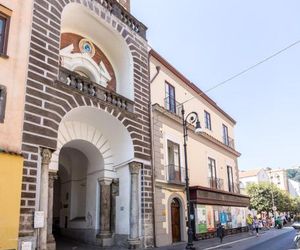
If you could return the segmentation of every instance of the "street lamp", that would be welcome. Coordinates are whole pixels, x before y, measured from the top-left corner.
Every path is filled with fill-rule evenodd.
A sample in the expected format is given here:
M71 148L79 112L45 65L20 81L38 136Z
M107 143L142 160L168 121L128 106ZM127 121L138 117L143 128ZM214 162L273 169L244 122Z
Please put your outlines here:
M186 249L196 249L193 245L193 232L191 224L191 217L190 219L191 213L190 203L189 184L188 168L187 153L187 144L186 144L188 133L188 125L190 124L194 124L195 122L195 133L199 133L201 132L201 128L199 118L197 113L195 112L190 112L185 118L185 111L182 105L182 112L181 110L182 116L183 133L184 141L184 147L185 165L186 195L187 202L188 222L188 242L186 246Z

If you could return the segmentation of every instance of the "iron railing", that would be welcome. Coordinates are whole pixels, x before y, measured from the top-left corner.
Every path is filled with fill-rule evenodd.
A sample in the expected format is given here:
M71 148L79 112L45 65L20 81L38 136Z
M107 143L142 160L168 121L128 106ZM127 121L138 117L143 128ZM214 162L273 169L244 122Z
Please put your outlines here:
M139 21L132 15L121 5L115 0L95 0L110 12L110 13L114 15L133 30L135 32L145 39L146 39L146 34L147 28L144 24Z
M209 177L208 180L209 187L212 188L220 190L223 190L224 188L224 184L223 179L213 177Z
M223 137L223 143L233 149L235 149L235 144L234 139L228 136L227 137Z
M166 109L171 112L181 117L182 115L182 104L181 104L175 100L176 99L170 97L166 97L164 100L165 108Z
M165 165L166 177L167 182L172 183L179 184L183 184L185 183L184 178L185 180L185 169L179 166L172 164L170 164L166 166Z
M134 102L98 84L91 81L87 78L81 76L75 72L74 72L60 66L59 75L59 81L83 93L96 98L109 104L130 112L133 112L134 106Z
M229 183L228 186L228 191L231 192L236 193L240 193L240 187L238 183Z

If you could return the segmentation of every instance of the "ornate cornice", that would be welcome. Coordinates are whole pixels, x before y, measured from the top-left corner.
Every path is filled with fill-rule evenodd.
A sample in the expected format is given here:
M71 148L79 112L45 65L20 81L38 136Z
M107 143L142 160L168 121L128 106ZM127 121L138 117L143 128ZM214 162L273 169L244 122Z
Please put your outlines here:
M241 155L241 153L240 153L234 149L226 145L212 136L204 132L202 132L197 136L199 136L216 145L230 153L236 156L236 157L240 157ZM152 104L153 109L164 115L167 118L171 119L176 122L176 123L181 125L182 120L181 119L180 117L175 114L172 113L162 107L158 104L157 103L153 105ZM194 126L188 126L189 130L190 128L192 133L193 131Z

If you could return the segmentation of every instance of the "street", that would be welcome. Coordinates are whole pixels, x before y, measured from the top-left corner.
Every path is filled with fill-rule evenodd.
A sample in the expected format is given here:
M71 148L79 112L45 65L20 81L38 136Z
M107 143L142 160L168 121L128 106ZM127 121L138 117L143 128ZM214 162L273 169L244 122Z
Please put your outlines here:
M247 234L249 233L244 233L227 236L223 239L223 244L219 245L219 239L215 238L206 240L196 241L194 242L194 246L199 250L210 250L215 249L220 250L224 249L239 250L283 250L296 249L293 244L293 239L296 233L296 231L291 227L285 227L282 229L273 229L265 231L260 231L260 232L258 237ZM158 248L161 250L181 250L185 249L185 243L181 243L176 245Z
M293 244L293 239L296 233L296 231L291 227L285 227L281 230L273 229L265 231L261 231L258 237L250 235L247 233L243 233L227 236L224 239L223 244L219 245L219 239L215 238L206 240L195 241L194 244L197 250L214 250L212 249L221 250L229 249L232 250L283 250L296 249ZM89 250L100 249L97 247L95 247L77 243L72 241L64 240L65 241L58 240L57 249L62 250L69 250L76 249ZM162 247L155 249L162 250L184 250L187 243L179 243L170 246ZM113 247L115 248L100 248L103 249L126 249L124 248Z
M234 243L223 246L225 247L213 248L208 248L211 249L221 249L244 250L264 250L268 249L277 250L283 250L294 249L293 239L296 233L296 232L293 228L287 227L280 230L276 230L276 229L269 231L264 232L266 233L260 234L257 238L256 236Z

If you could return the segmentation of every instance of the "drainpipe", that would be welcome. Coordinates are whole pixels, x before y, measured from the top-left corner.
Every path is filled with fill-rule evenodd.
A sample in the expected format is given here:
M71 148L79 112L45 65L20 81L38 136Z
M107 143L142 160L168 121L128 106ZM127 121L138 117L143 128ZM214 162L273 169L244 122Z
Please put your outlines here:
M157 73L156 71L156 73L150 81L150 84L154 81L160 72L161 67L160 66L156 66ZM150 74L150 65L149 67L149 76ZM149 62L150 64L150 59Z
M157 73L156 71L156 73L150 81L150 54L149 52L148 61L149 78L150 86L150 91L149 95L150 99L149 105L150 117L150 124L151 142L151 146L152 166L152 208L153 214L152 212L153 228L153 239L154 247L157 247L156 240L156 236L155 209L155 165L154 160L155 154L153 149L154 137L153 129L154 121L153 123L154 118L152 110L151 95L151 84L155 79L158 75L160 71L160 66L156 66Z

